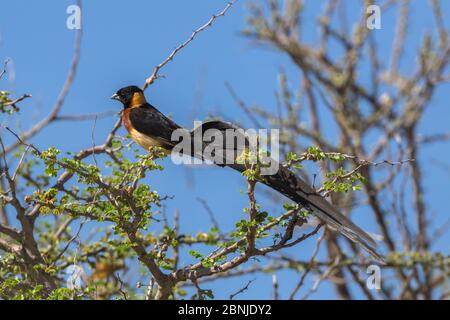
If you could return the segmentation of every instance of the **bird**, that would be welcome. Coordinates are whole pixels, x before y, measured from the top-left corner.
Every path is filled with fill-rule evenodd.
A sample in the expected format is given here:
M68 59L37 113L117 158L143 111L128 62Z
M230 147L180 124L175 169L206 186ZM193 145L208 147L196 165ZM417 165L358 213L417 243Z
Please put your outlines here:
M147 151L151 148L159 147L168 155L179 142L172 140L172 134L177 130L181 130L193 137L197 133L202 133L209 129L214 129L223 132L230 129L237 130L241 128L230 123L222 121L208 121L191 131L180 126L163 114L146 100L143 90L137 86L127 86L120 89L110 97L123 103L122 123L133 140ZM267 175L260 182L277 191L298 204L329 226L360 246L379 262L384 264L384 258L375 249L377 245L373 238L350 220L307 183L290 170L284 166L278 164L278 169L275 174ZM231 163L219 163L220 166L227 166L242 173L248 168L243 164L237 162ZM190 151L189 156L205 159L203 154L195 151Z

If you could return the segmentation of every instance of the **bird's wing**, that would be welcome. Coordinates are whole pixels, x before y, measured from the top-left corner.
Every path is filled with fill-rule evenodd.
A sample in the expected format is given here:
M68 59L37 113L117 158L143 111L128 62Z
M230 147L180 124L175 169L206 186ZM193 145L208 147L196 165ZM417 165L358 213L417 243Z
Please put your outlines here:
M176 143L171 140L172 133L176 130L182 128L173 121L160 112L155 108L149 104L148 105L131 109L129 115L131 123L135 129L141 133L157 140L166 148L171 149Z
M245 150L250 147L250 142L243 129L231 123L217 120L205 122L195 128L191 131L191 135L193 138L193 143L202 146L201 153L202 151L201 158L204 160L209 160L221 166L228 164L236 163L236 158ZM213 151L211 155L209 151Z

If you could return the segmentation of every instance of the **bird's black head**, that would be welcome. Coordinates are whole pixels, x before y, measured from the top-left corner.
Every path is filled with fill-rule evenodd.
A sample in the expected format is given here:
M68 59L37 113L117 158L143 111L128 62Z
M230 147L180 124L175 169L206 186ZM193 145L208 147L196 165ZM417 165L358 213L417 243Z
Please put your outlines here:
M139 87L135 86L128 86L120 89L110 98L123 102L124 108L135 107L143 104L146 102L145 97L143 92Z

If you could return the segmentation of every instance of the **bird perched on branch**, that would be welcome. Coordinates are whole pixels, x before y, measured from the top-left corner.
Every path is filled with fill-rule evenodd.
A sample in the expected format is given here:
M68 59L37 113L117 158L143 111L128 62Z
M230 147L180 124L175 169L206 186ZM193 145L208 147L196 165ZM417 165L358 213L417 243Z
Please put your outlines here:
M235 130L240 129L229 123L218 121L208 121L191 131L184 129L167 117L146 101L143 91L138 86L128 86L117 91L111 98L120 101L124 105L123 123L133 140L147 150L155 146L162 148L169 154L179 142L172 140L172 134L177 130L181 130L193 137L209 129L214 129L225 133L226 130ZM297 203L331 227L361 246L379 261L383 263L383 258L375 251L376 243L369 235L357 226L348 218L342 214L304 181L287 168L279 164L276 173L266 176L259 181L279 192ZM243 173L247 169L246 165L236 161L233 163L225 162L225 165ZM202 152L209 144L202 141L202 146L200 152L191 150L189 155L206 160ZM227 144L223 142L224 149ZM193 138L192 143L197 142ZM223 161L219 165L223 165Z

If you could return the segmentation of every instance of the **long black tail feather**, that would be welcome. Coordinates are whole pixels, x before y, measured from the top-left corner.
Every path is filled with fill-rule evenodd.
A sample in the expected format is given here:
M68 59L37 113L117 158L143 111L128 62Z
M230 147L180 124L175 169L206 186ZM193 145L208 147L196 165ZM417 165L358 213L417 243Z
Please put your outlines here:
M327 224L331 228L336 230L352 241L358 244L363 248L381 263L385 263L383 257L375 251L376 243L370 236L339 211L305 182L289 169L278 164L278 170L276 174L270 175L266 175L260 182L279 192L288 198L302 206L315 216ZM232 124L220 121L211 121L203 124L199 127L194 129L191 134L202 132L203 133L209 129L213 129L220 130L224 132L229 129L234 130L243 130ZM242 173L246 169L246 165L235 163L226 165ZM247 146L238 146L236 151L235 145L232 155L238 154L244 150ZM222 142L224 150L227 147L225 135ZM203 155L192 153L192 156L205 159ZM204 148L215 141L208 143L204 143ZM224 161L230 156L224 156Z

